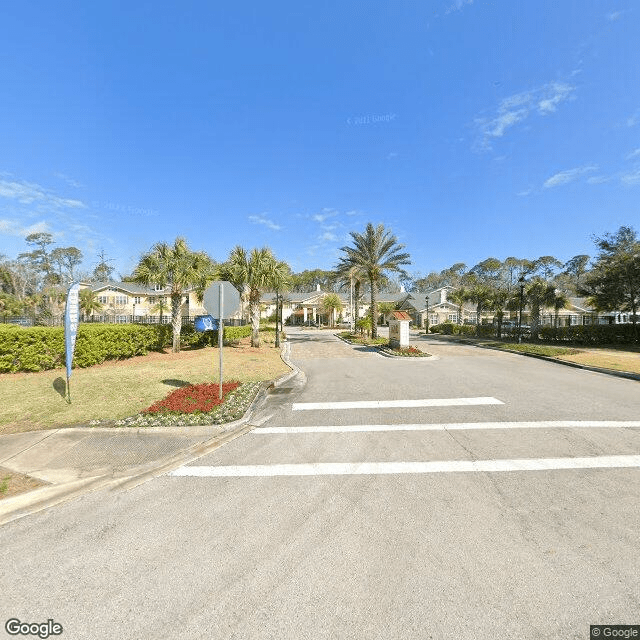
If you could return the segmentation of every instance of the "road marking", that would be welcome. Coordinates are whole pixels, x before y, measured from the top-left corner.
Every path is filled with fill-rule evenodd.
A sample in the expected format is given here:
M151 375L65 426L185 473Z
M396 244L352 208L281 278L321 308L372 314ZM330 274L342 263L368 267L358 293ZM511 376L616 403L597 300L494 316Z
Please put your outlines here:
M183 466L168 474L175 477L259 477L292 476L420 474L470 472L500 472L614 468L640 468L640 455L611 456L567 458L515 459L468 461L464 460L417 462L381 462L292 464L216 466Z
M490 422L456 423L444 424L440 423L428 424L380 424L317 426L274 427L264 427L253 430L251 433L255 435L274 434L334 433L366 432L407 431L435 431L468 430L511 429L522 429L585 428L640 428L640 421L582 421L571 420L565 421L511 422Z
M292 409L295 411L300 410L354 409L410 408L423 407L458 406L485 405L500 405L505 403L492 397L477 397L473 398L456 398L401 400L357 401L327 402L305 403L293 403Z

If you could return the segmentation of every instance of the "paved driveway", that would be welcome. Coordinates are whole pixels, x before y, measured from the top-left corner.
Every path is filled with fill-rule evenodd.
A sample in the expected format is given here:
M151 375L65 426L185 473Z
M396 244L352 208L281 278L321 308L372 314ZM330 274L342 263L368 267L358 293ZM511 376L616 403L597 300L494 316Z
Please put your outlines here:
M346 346L326 334L291 333L292 358L307 374L306 386L295 383L271 396L257 417L254 431L193 462L127 492L97 492L60 507L19 520L0 529L0 560L5 617L62 622L68 638L297 638L588 639L590 623L638 623L640 532L640 393L638 383L512 355L453 345L440 346L438 360L392 360Z

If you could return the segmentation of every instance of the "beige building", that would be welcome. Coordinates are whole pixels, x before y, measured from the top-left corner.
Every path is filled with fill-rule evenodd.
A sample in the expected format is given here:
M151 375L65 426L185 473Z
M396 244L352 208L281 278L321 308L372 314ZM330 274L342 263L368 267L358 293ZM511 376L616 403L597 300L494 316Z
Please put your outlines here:
M164 324L170 322L171 316L171 303L170 288L150 287L128 282L81 283L81 289L89 288L95 293L97 301L102 305L102 309L91 314L90 319L94 321L105 321L119 323L125 323L137 320L145 320L151 322L160 322L160 315ZM206 314L206 310L197 300L194 290L188 290L183 296L181 310L183 318Z

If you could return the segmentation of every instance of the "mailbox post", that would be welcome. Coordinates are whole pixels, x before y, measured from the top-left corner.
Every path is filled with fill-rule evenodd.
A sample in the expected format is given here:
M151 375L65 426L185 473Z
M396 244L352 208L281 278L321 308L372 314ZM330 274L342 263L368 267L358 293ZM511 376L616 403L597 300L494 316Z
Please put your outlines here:
M390 347L395 349L409 347L409 322L411 321L411 317L406 312L400 311L393 311L389 319L389 343Z

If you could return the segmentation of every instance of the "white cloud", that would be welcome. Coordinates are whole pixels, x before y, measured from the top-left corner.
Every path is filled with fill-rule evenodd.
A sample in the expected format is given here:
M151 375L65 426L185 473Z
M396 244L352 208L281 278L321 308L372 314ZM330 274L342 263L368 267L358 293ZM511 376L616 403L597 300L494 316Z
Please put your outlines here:
M572 93L575 88L569 85L561 83L554 82L543 87L541 91L542 95L538 99L538 112L542 115L546 115L555 112L557 109L557 105L570 98Z
M77 181L63 173L59 172L54 172L53 175L57 178L64 181L70 186L76 188L81 188L83 185Z
M0 234L19 237L23 238L33 233L40 233L51 232L49 225L44 221L37 222L28 226L24 226L15 220L5 219L0 219Z
M396 152L390 152L386 157L387 160L391 160L397 157L398 157L399 154Z
M633 171L628 173L621 176L621 181L625 184L629 186L636 186L640 185L640 168L638 168Z
M51 192L36 184L22 181L10 180L1 179L0 182L0 196L3 197L16 200L21 204L26 205L36 204L40 208L51 208L55 209L70 208L85 208L86 205L80 200L63 198Z
M575 87L565 83L551 82L532 90L518 93L503 99L498 106L496 114L492 117L486 118L476 118L475 123L478 133L474 147L479 150L489 150L493 139L503 137L508 130L528 118L534 113L544 116L554 113L560 104L573 98Z
M626 156L626 160L631 160L640 157L640 148L638 148L636 149Z
M592 185L599 184L603 184L610 181L611 179L610 177L604 176L592 176L587 179L587 183Z
M327 231L320 236L319 235L319 240L322 242L334 242L338 240L338 236L337 236L333 233L329 231Z
M530 188L517 193L516 195L520 197L526 197L530 195L533 191L534 190Z
M597 166L589 165L591 166L585 166L559 172L547 179L543 185L543 188L550 188L555 187L569 183L577 179L583 175L597 169Z
M640 123L640 110L638 110L627 119L626 124L629 127L633 127Z
M619 20L621 16L626 12L619 10L617 11L613 11L607 14L607 20L611 22Z
M271 229L277 231L281 230L282 226L278 225L271 220L267 218L262 215L258 216L256 215L252 215L247 218L253 223L263 225Z
M324 208L320 214L315 214L311 217L315 222L322 223L326 220L336 216L340 214L337 210L328 208Z
M465 5L473 4L473 0L453 0L453 2L445 11L445 15L449 14L456 11L461 11Z

